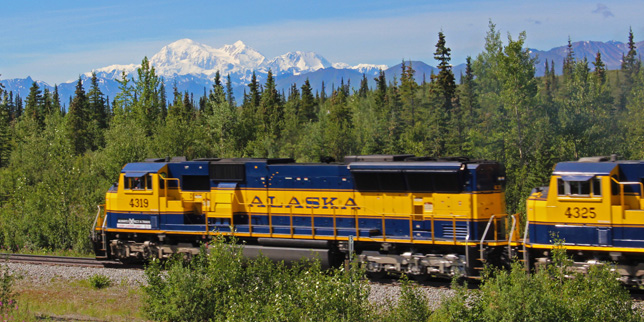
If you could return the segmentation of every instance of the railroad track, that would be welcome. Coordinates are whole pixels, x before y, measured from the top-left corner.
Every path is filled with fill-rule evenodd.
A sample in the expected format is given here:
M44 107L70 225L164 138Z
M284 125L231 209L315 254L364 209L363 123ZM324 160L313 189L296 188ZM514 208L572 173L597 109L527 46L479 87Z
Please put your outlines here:
M0 261L6 261L14 263L40 264L49 265L71 266L90 267L96 267L100 268L107 267L125 267L122 263L115 261L98 261L92 258L76 257L53 256L45 255L36 255L14 254L0 253Z

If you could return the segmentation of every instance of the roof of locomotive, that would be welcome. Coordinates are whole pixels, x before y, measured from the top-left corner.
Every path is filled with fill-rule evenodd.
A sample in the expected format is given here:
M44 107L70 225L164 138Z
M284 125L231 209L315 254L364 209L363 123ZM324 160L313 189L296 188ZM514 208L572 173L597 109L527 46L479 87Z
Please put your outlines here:
M621 160L619 161L595 162L562 162L557 164L553 172L553 175L572 175L576 174L595 175L609 175L618 166L623 180L626 179L638 179L644 176L644 161Z
M557 164L552 174L557 175L586 174L607 175L614 170L617 164L613 162L562 162Z
M138 172L155 173L164 167L167 163L163 162L137 162L133 163L128 163L122 168L121 173L132 172Z
M348 168L351 170L391 170L395 169L400 170L440 170L451 171L464 170L465 166L460 162L448 162L426 161L420 162L355 162L349 163Z
M171 162L167 159L150 159L145 162L127 163L120 172L124 173L131 172L144 173L156 173L166 165L177 171L180 167L186 170L197 171L190 165L199 165L200 172L207 171L207 164L251 164L264 163L269 166L276 167L296 168L305 167L310 169L316 167L320 169L336 167L340 167L352 170L374 171L399 170L424 171L430 170L443 171L474 170L483 164L490 165L501 165L495 161L475 160L470 160L466 158L458 158L436 159L424 157L416 157L408 155L370 155L366 156L350 156L343 162L297 163L291 158L206 158L185 161L175 157Z

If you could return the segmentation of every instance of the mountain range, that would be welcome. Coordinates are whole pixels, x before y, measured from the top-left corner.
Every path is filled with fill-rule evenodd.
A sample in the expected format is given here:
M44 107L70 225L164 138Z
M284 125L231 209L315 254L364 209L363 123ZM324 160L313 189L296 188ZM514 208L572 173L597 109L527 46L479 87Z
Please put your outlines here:
M293 83L300 87L308 78L314 91L320 93L323 85L327 94L342 83L348 84L357 89L364 74L372 87L375 83L374 79L382 69L389 81L400 78L401 64L393 66L366 64L360 64L353 66L340 62L332 63L317 53L297 51L288 53L269 59L256 50L241 41L220 48L216 48L188 39L181 39L164 47L149 59L157 74L163 78L168 94L172 93L174 85L181 92L187 91L194 94L196 99L212 88L215 72L220 71L223 83L229 75L237 102L242 102L244 92L254 71L259 82L263 84L269 71L275 76L278 90L286 92ZM601 52L602 58L608 69L620 69L622 55L628 51L627 45L620 42L579 41L571 44L577 59L588 59L591 68L597 52ZM141 66L139 62L126 65L113 65L95 69L101 91L112 100L119 91L117 81L124 71L132 77L136 77L136 69ZM561 73L563 59L567 53L567 46L561 46L545 51L530 49L531 56L539 58L536 67L538 76L544 75L544 61L554 61L557 73ZM24 100L27 96L34 80L30 77L24 78L0 80L7 91L18 93ZM436 68L420 61L411 61L412 67L416 71L415 78L420 83L424 79L429 80L431 73L438 73ZM74 93L76 80L70 82L59 84L58 88L63 105L67 105L70 96ZM85 90L89 90L91 72L86 72L80 76L83 82ZM458 81L465 68L465 64L453 66L454 73ZM41 89L48 88L53 91L53 86L40 81L36 81ZM640 42L635 45L640 48L644 42Z

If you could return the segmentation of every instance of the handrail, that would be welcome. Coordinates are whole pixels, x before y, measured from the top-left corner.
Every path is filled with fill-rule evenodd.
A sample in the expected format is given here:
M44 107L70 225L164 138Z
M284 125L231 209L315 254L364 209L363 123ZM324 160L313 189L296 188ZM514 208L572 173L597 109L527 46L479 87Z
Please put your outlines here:
M92 232L92 240L95 240L96 236L96 232L95 232L97 227L98 219L100 215L101 211L101 206L103 205L97 205L97 209L98 208L96 216L92 226L93 227Z
M467 267L467 265L470 261L470 248L468 245L470 241L470 227L468 224L467 229L467 236L465 236L465 267Z
M623 208L624 206L624 186L627 185L639 185L640 189L640 194L639 198L641 199L644 192L644 184L641 182L621 182L616 180L615 178L611 177L611 180L618 184L620 187L620 205L622 208L622 219L625 219L625 212Z
M526 225L524 229L524 235L522 243L523 243L524 246L524 248L527 240L529 230L528 229L529 225L529 221L526 220Z
M529 221L527 220L526 219L526 224L525 226L523 239L522 243L523 251L523 257L526 268L526 269L529 273L529 265L528 261L529 259L527 255L528 253L527 254L526 244L529 230L528 229L529 225Z
M482 237L480 244L480 258L483 259L484 257L484 253L483 244L489 230L491 224L496 215L494 213L490 218L487 224Z
M465 240L465 267L468 267L469 261L469 248L470 232L470 226L468 223L467 228L467 234Z
M512 215L512 226L508 240L508 254L510 261L512 257L512 249L511 251L512 245L511 245L513 238L513 236L516 225L516 215Z
M346 216L353 217L355 223L356 239L360 238L359 218L355 206L348 209L349 213L342 214L338 214L336 209L333 209L331 215L333 219L333 235L337 238L337 216ZM314 224L315 208L310 208L310 212L304 211L298 214L294 213L294 208L288 205L284 205L290 209L285 215L289 216L290 226L290 231L291 239L294 235L293 228L293 217L297 215L307 215L311 216L311 227L312 229L311 236L315 237ZM438 217L446 219L451 219L452 223L452 237L454 245L459 245L459 240L456 235L456 219L461 218L472 219L470 215L452 215L442 215ZM382 241L387 242L386 229L386 219L387 215L402 215L398 213L379 213L372 211L374 215L380 216L382 228ZM431 225L431 238L432 242L436 242L435 229L435 221L439 218L434 214L429 214ZM413 216L411 213L409 217L410 227L410 233L409 240L413 242ZM235 193L233 201L237 201L237 204L241 206L250 206L254 204L248 202L239 202L238 196ZM248 211L249 221L249 233L252 233L252 218L253 214L252 211ZM465 245L469 244L470 238L470 228L468 224L468 235L466 236ZM267 209L266 212L267 215L272 215L271 209ZM508 215L501 215L498 219L503 218ZM269 208L271 205L265 205ZM486 231L490 229L488 227Z
M179 184L180 182L178 178L164 178L162 177L160 178L164 180L164 188L165 202L165 206L167 210L168 204L168 182L166 181L169 181L176 180L178 184L177 187L179 190L180 192L180 188Z
M102 230L105 231L107 219L108 216L107 212L106 212L104 217L102 226L101 227Z

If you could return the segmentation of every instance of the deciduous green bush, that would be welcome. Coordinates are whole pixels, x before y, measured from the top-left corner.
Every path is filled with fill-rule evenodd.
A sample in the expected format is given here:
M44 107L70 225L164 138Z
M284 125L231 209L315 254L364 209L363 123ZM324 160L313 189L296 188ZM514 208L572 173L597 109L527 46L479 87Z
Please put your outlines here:
M402 281L400 295L395 304L391 305L382 312L381 311L382 317L378 320L395 322L400 321L416 321L420 322L427 321L432 313L432 312L429 306L429 300L421 288L421 287L414 283L409 281L406 276L402 275Z
M0 317L3 317L5 321L10 320L18 314L18 306L16 300L17 295L14 290L14 286L16 279L21 277L12 273L7 265L1 265L0 270Z
M340 269L323 271L317 261L304 261L288 266L283 263L275 263L264 257L249 261L242 257L240 246L232 245L218 241L209 246L209 254L203 248L201 253L187 263L180 259L171 260L166 265L167 270L162 270L163 266L158 260L153 262L145 269L148 286L144 286L145 300L144 309L150 319L165 321L328 321L371 321L373 318L368 301L369 287L360 270L354 269L347 271Z
M100 274L94 274L88 278L88 280L91 286L96 289L100 289L104 288L109 287L112 283L111 279L107 276Z
M431 321L642 321L641 313L632 309L632 301L628 292L617 279L618 275L609 264L590 267L589 274L570 273L567 269L569 262L565 255L565 249L555 249L554 263L546 268L539 269L528 276L522 263L515 262L510 271L500 270L489 270L485 272L479 291L469 291L464 287L455 287L457 291L454 297L446 298L439 309L431 317Z

